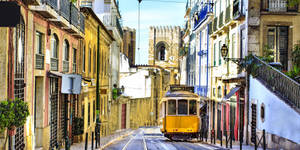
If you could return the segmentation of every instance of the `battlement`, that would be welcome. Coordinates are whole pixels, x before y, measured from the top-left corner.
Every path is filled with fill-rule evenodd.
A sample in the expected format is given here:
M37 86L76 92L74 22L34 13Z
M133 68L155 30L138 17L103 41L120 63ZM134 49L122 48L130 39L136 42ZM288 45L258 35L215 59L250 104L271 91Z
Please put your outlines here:
M168 32L180 32L181 29L180 26L150 26L150 32L153 32L154 28L158 34L159 33L162 32L162 33L165 32L163 33Z

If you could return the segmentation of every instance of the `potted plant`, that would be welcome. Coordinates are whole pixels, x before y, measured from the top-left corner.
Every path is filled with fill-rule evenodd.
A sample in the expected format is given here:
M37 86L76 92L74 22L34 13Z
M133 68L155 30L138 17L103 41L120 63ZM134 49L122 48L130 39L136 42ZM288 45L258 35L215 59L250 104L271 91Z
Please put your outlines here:
M74 125L75 129L73 135L74 133L74 143L82 142L81 141L81 136L84 132L84 120L83 118L75 117L74 120Z
M5 146L7 141L7 137L9 136L13 136L16 132L16 128L17 128L24 125L26 121L26 119L29 115L29 110L27 102L24 102L23 100L16 98L15 100L11 100L3 101L0 102L0 132L4 132L7 128L7 135L4 144L4 148Z

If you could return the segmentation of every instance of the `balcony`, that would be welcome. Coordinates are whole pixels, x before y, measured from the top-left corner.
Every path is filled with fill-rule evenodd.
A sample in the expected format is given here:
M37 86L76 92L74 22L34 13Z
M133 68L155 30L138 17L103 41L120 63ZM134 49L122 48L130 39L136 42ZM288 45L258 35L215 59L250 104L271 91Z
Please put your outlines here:
M243 6L240 0L234 0L233 5L233 13L232 11L233 15L233 19L236 20L240 20L246 15L243 13L244 9L243 11Z
M190 16L193 16L196 11L198 10L199 6L198 5L194 5L194 6L191 11L190 14Z
M60 12L61 16L63 16L69 23L70 19L70 4L69 0L60 0L60 10L61 14Z
M58 71L58 59L56 58L51 58L51 66L50 66L52 71Z
M225 13L221 12L218 18L219 18L219 28L221 28L224 24L223 19L224 21L224 15L223 14Z
M206 4L201 10L199 14L198 15L198 20L195 19L194 28L194 30L198 28L207 18L210 13L212 13L213 9L211 6L212 5Z
M35 61L36 59L35 63L36 61L35 67L36 69L43 70L44 68L44 55L42 54L36 54L36 56Z
M225 23L228 23L231 19L231 5L227 6L226 10L225 19Z
M120 23L118 18L116 18L116 26L119 32L121 37L123 37L123 31Z
M92 1L80 1L80 7L87 7L92 8L93 4L92 6Z
M81 14L80 12L80 30L83 34L85 30L85 17L82 12Z
M63 64L63 72L69 72L69 61L65 61L64 59Z
M255 71L255 73L256 77L264 83L269 88L273 91L274 91L283 98L285 99L291 104L297 108L300 109L300 98L299 100L300 94L300 84L295 81L287 76L286 75L275 68L269 65L255 56L254 57L254 61L257 66L259 66Z
M78 27L79 21L79 12L76 6L72 3L70 3L71 7L70 5L71 15L70 13L71 17L71 24L77 27Z
M290 4L289 4L288 0L263 0L261 3L262 7L261 5L261 10L267 12L275 13L290 12L298 12L298 4L296 4L293 6Z

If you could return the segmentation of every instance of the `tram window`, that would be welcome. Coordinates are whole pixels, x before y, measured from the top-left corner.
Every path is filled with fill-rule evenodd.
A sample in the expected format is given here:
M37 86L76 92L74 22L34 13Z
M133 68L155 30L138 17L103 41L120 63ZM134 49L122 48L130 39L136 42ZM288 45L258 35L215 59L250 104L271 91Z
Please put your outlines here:
M197 106L196 108L197 104L196 106L196 100L190 100L189 103L189 115L197 115Z
M178 100L178 115L187 115L188 105L187 104L187 100L186 100L180 99L182 100Z
M169 100L168 103L168 115L176 115L176 100Z

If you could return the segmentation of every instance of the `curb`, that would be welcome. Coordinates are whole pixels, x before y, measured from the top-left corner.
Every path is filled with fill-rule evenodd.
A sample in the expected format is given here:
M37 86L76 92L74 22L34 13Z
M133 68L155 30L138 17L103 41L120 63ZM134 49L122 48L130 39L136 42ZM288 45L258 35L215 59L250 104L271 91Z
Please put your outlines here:
M118 137L119 138L116 138L112 140L106 144L99 148L99 150L102 150L106 147L117 141L121 140L122 138L130 135L134 132L134 131L135 130L131 131L128 133Z

